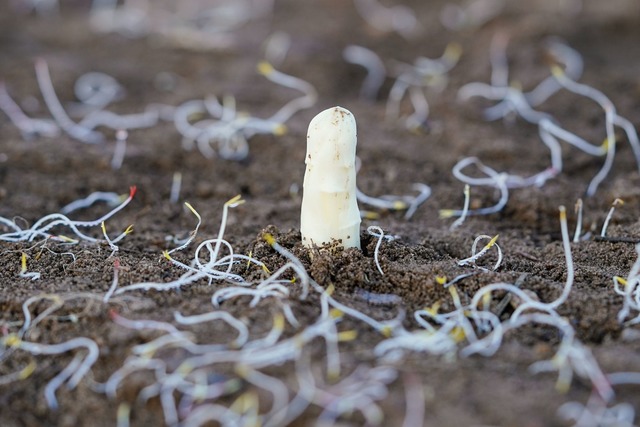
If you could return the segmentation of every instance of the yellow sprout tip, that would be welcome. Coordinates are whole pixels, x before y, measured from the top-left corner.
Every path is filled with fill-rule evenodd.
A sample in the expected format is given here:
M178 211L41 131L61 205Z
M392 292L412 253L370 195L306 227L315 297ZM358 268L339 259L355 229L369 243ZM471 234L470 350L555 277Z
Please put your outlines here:
M187 362L188 363L183 363L178 367L177 371L182 374L188 374L193 371L194 367L192 364Z
M603 151L607 151L608 150L610 145L616 142L615 139L611 140L610 138L605 138L602 143L601 146L601 147Z
M397 201L393 203L393 209L396 210L402 210L407 208L408 206L406 202L401 201Z
M618 198L616 198L613 203L613 206L620 206L624 205L624 201L622 199Z
M101 228L104 234L106 234L106 228L105 223L103 220L101 223Z
M340 310L336 308L332 309L331 309L329 314L332 319L336 319L342 317L344 313Z
M195 209L189 202L185 202L184 204L194 215L199 216L198 212Z
M172 259L170 255L168 250L164 250L166 251L163 251L163 255L166 259L171 261Z
M273 134L277 136L281 136L285 135L288 131L288 129L286 125L282 124L278 124L273 131Z
M561 66L556 65L552 65L551 68L551 72L554 77L564 77L565 73Z
M385 326L380 330L381 334L385 337L390 337L392 334L392 327L387 325L388 326Z
M245 378L249 373L249 369L247 365L241 364L239 364L235 366L235 371L240 377Z
M560 206L559 208L560 218L561 221L566 221L566 209L564 206Z
M329 296L330 296L334 293L335 289L335 287L332 283L330 284L329 284L325 291L325 293Z
M262 61L258 63L257 68L258 72L261 74L266 76L274 72L274 68L269 62L265 61Z
M340 371L339 367L337 368L333 368L327 371L327 377L330 382L334 382L338 380L340 377Z
M263 233L262 238L271 246L273 246L276 242L276 241L273 235L269 233Z
M446 47L444 54L444 57L451 61L458 61L461 55L462 55L463 49L460 43L456 42L450 42Z
M5 344L10 347L15 347L21 344L21 340L18 336L14 334L11 334L7 336L5 340Z
M371 211L361 211L362 214L364 219L371 220L376 220L380 218L380 216L378 213Z
M236 195L236 196L229 200L225 203L225 206L232 206L234 207L244 203L246 201L242 200L242 195Z
M270 269L269 271L268 267L264 264L261 265L263 271L267 274L271 274Z
M123 402L118 405L117 412L117 420L119 421L123 421L123 425L128 425L129 417L131 409L130 405L127 403ZM117 424L119 425L122 423L118 422Z
M440 285L444 285L447 281L447 280L446 276L436 276L436 283Z
M342 342L346 342L355 340L356 339L358 334L356 330L348 330L350 331L345 331L338 333L338 341Z
M25 252L22 252L21 257L21 271L22 273L26 272L27 268L27 256Z
M124 232L125 235L127 235L133 232L134 225L132 224L127 227L127 228Z
M619 276L615 276L614 275L613 280L619 283L624 286L627 286L627 280Z
M284 316L280 313L278 313L274 315L273 322L273 328L279 331L280 331L284 330L285 324L285 320Z
M32 375L32 374L35 370L37 366L35 362L33 361L32 361L20 371L19 375L19 379L22 380L26 379Z
M434 316L437 314L441 305L439 301L435 303L429 308L426 308L425 311L431 315Z
M463 341L465 337L466 336L463 328L459 326L455 326L450 333L451 338L457 343Z
M520 81L516 80L510 82L510 87L513 89L515 89L521 92L522 90L522 84Z
M242 404L242 413L247 413L248 411L257 409L259 402L258 397L256 393L252 391L248 391L243 395ZM253 425L258 425L257 422ZM248 373L248 368L247 371Z
M488 248L493 247L491 246L495 245L495 244L499 237L499 235L495 235L486 246Z
M140 355L142 359L148 360L152 359L155 354L157 349L150 349L144 352Z
M439 212L439 217L442 219L447 219L452 217L454 213L454 210L450 209L441 209Z
M570 387L570 383L571 382L558 380L555 386L556 390L560 393L562 394L566 394L569 391Z
M484 308L488 308L492 300L491 295L489 292L486 292L483 296L482 300Z

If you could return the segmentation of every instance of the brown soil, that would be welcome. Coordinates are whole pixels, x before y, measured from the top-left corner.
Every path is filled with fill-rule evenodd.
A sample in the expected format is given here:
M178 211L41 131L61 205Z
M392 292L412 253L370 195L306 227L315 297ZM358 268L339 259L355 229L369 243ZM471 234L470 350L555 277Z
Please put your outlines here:
M412 312L440 301L442 313L454 309L449 292L436 283L437 275L451 278L473 270L456 264L468 255L477 234L497 235L506 258L498 271L474 275L456 284L465 303L480 287L498 281L513 283L526 274L521 286L548 302L560 295L566 276L557 207L568 206L570 229L575 225L574 205L603 161L563 145L564 172L544 186L512 190L506 208L498 214L468 218L460 228L449 232L450 220L439 219L438 210L463 206L462 185L450 171L460 158L475 155L496 170L526 175L548 167L548 150L539 141L536 128L519 120L487 123L481 117L482 102L456 102L457 89L469 81L489 81L489 44L497 30L509 33L510 76L528 89L547 75L542 42L547 35L560 36L583 55L586 69L581 80L603 91L632 123L640 124L640 60L637 43L640 38L640 8L633 0L586 1L581 13L571 17L548 0L510 4L501 15L478 29L448 32L437 20L443 1L411 1L424 30L409 42L396 34L383 34L364 24L351 2L336 0L276 1L274 16L235 30L231 48L202 52L177 48L153 37L133 39L91 32L85 6L64 3L59 16L24 15L0 4L0 76L15 99L41 98L32 67L37 56L48 61L56 91L65 104L73 99L73 81L88 70L112 74L126 89L127 97L111 107L120 113L140 111L149 103L176 104L210 94L235 94L239 108L265 118L297 94L256 75L264 38L277 29L293 35L293 45L280 70L311 82L320 95L317 105L292 117L287 135L252 137L249 158L241 162L205 158L196 150L186 152L172 124L166 122L147 130L131 131L124 165L116 172L109 167L115 144L87 145L68 138L22 140L18 129L0 114L0 215L27 224L97 190L124 193L134 184L139 190L131 204L106 224L112 235L133 222L136 231L124 239L116 256L121 264L120 285L176 279L183 272L166 261L161 252L171 247L165 236L185 236L195 226L192 213L168 200L174 172L183 173L181 202L189 201L204 219L194 245L216 235L224 202L239 193L247 202L231 211L225 236L239 254L251 253L273 271L287 261L261 239L264 229L300 257L312 277L325 288L333 283L337 300L376 319L391 319L404 307L406 329L419 329ZM31 342L56 343L82 336L95 340L101 353L90 374L74 390L58 389L59 410L47 409L43 389L72 359L72 353L50 356L8 351L1 356L0 374L10 374L35 361L35 371L26 379L0 386L0 425L115 425L119 404L131 404L131 425L163 425L161 401L140 402L138 392L153 381L149 372L126 377L113 400L92 389L93 382L103 382L124 363L134 345L150 341L161 333L126 329L111 322L111 309L128 318L173 321L173 313L196 314L211 311L211 294L229 284L202 281L173 292L136 292L107 304L78 296L39 324L27 337ZM499 351L491 357L439 356L410 352L393 365L399 373L380 402L386 425L401 425L405 414L405 387L415 381L424 394L425 425L570 426L556 414L560 406L569 401L587 402L592 385L577 377L565 393L556 390L557 373L532 374L527 368L534 362L552 357L561 338L555 328L526 326L508 334ZM613 290L612 276L626 277L637 256L632 241L640 239L640 180L629 145L620 143L613 170L593 198L585 199L585 225L598 231L615 197L626 203L616 211L608 231L611 241L588 240L572 244L577 279L567 302L558 309L590 349L604 372L640 371L638 326L625 328L616 320L623 301ZM299 213L301 194L289 191L303 180L306 126L316 113L335 104L351 109L358 121L359 186L366 194L409 194L414 181L429 184L434 193L409 222L398 212L383 212L377 221L363 220L362 249L312 256L300 246ZM101 298L112 283L114 259L106 243L69 246L48 242L45 250L28 243L2 243L0 254L0 314L5 334L17 332L23 319L22 304L29 297L41 294L93 293ZM385 101L392 80L386 82L379 100L369 103L357 99L363 70L342 61L341 52L348 43L368 46L386 59L412 62L417 56L438 57L451 40L462 44L463 54L442 94L428 94L431 111L427 131L418 134L384 121ZM595 142L605 137L603 116L592 102L563 91L542 105L568 128ZM340 325L340 331L357 330L357 339L340 344L343 377L360 365L381 366L372 349L385 337L348 316ZM221 308L247 323L253 340L268 333L281 305L269 297L250 309L248 297L223 302ZM302 302L294 290L289 301L303 328L315 322L321 310L317 293ZM236 336L224 323L192 328L198 343L225 343ZM376 240L363 230L374 223L400 239L381 244L380 260L384 275L377 272L373 256ZM303 351L321 379L326 357L325 342L317 338ZM293 362L262 370L291 386L290 398L297 389ZM489 206L498 199L492 188L472 187L472 206ZM615 387L616 400L640 408L638 386ZM162 71L178 76L172 91L159 90L153 82ZM22 252L28 253L28 270L42 273L39 280L18 277ZM313 425L321 409L313 405L296 420L296 425ZM242 380L240 389L216 401L226 407L254 385ZM102 204L72 215L92 220L106 211ZM162 355L173 368L186 356L177 350ZM365 424L361 414L340 417L345 426ZM258 390L262 412L269 411L271 394ZM217 375L236 377L233 366L215 366ZM383 302L364 292L395 295L402 299ZM50 305L43 301L31 307L34 317ZM176 254L176 259L188 263L192 248ZM480 263L487 266L496 259L492 253ZM42 104L35 116L49 116ZM299 332L288 324L285 337ZM256 280L258 272L238 272ZM60 316L78 314L75 322Z

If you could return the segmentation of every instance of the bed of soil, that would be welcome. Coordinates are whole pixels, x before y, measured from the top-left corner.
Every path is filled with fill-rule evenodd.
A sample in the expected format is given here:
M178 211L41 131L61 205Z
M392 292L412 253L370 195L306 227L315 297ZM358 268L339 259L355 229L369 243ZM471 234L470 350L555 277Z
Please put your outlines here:
M231 210L225 235L237 253L254 255L273 270L286 262L261 238L265 229L301 258L313 278L324 287L334 284L336 299L377 319L391 319L404 308L406 329L417 329L412 312L440 301L444 312L453 308L449 292L436 283L436 276L454 277L473 270L456 262L469 256L476 235L497 235L505 258L497 272L477 274L456 284L464 301L484 284L518 281L545 302L560 296L566 276L557 207L567 205L570 230L576 223L573 207L603 162L563 144L564 171L541 188L514 189L502 213L468 218L460 228L450 232L451 219L440 219L439 209L462 208L463 185L450 170L462 157L477 156L494 169L527 176L549 166L548 150L539 140L536 128L518 119L486 123L482 118L483 101L457 102L457 91L464 83L490 80L489 46L496 31L509 33L510 78L528 90L549 73L542 42L549 36L559 36L583 55L585 70L581 81L602 90L634 125L640 124L640 6L634 0L585 1L582 10L574 15L555 1L511 2L499 16L479 27L450 32L438 22L443 1L409 1L421 24L421 33L412 40L373 29L360 18L352 2L339 0L275 1L274 14L233 31L230 46L204 52L178 47L154 36L135 38L92 32L86 5L63 2L59 15L22 14L0 2L0 76L15 99L31 105L30 115L48 117L35 80L34 59L45 58L63 105L73 102L73 81L87 71L101 71L114 77L126 88L126 97L109 107L119 113L142 111L148 103L176 104L210 95L234 94L239 109L263 118L298 94L269 82L255 71L267 36L278 29L292 35L292 46L280 70L313 83L320 96L316 106L292 116L285 136L258 135L250 139L250 157L240 162L205 157L196 150L186 150L171 122L130 133L124 164L116 171L109 166L115 147L112 130L103 129L110 142L92 146L65 136L24 140L16 127L0 113L0 215L25 225L95 191L126 193L131 185L138 191L130 205L106 223L112 235L134 223L134 233L124 239L114 257L106 242L66 246L47 241L45 250L34 242L0 244L0 319L5 334L20 329L23 301L38 294L105 293L111 284L115 257L121 264L120 286L145 281L170 281L183 273L161 255L173 245L166 236L184 237L194 226L194 216L181 204L188 200L204 219L194 245L217 234L223 203L239 193L247 203ZM114 425L120 403L131 404L131 425L163 425L163 410L157 398L142 403L136 396L150 379L141 374L125 380L112 400L92 390L92 382L105 382L131 353L131 348L158 336L156 332L128 330L111 322L111 309L128 318L173 321L173 313L194 314L212 311L211 294L229 284L202 281L176 291L139 293L105 304L79 297L42 321L29 335L30 342L55 343L82 336L94 339L101 353L89 376L73 390L58 390L59 409L47 408L43 388L72 358L72 354L48 356L16 352L2 356L0 374L10 374L35 361L35 370L28 378L0 386L0 425ZM405 417L406 385L417 383L424 395L424 425L571 426L558 415L558 407L569 401L586 402L592 391L589 383L576 377L567 391L556 390L557 373L532 374L530 364L553 356L560 338L554 328L528 326L508 334L498 352L490 357L437 356L410 352L392 366L400 373L380 402L386 425L401 425ZM623 199L608 228L609 241L591 239L571 244L577 276L569 300L558 309L590 349L604 372L640 371L640 327L623 327L616 318L624 300L614 292L612 276L626 277L637 256L633 242L640 240L640 178L629 145L620 143L613 169L594 197L584 199L585 228L598 232L615 197ZM414 182L429 184L434 192L409 221L399 212L380 211L378 220L362 220L362 249L310 257L300 245L299 213L307 124L316 113L337 104L353 111L358 123L359 186L367 195L410 194ZM417 56L438 57L452 40L461 44L463 53L443 93L429 93L430 116L423 132L409 132L401 124L384 120L390 78L372 103L358 99L364 70L342 61L342 48L351 43L374 49L386 61L412 62ZM594 102L561 91L540 108L557 116L565 127L594 142L604 139L604 115ZM357 329L357 339L340 344L343 376L360 364L379 365L372 348L385 338L360 322L346 318L340 330ZM253 338L265 335L281 305L268 297L252 308L245 297L223 303L221 308L246 322ZM301 302L295 290L289 300L302 328L316 321L321 308L316 294ZM222 342L233 333L221 323L194 329L198 342ZM399 239L381 244L379 274L373 256L376 240L365 232L368 225L378 225ZM487 187L472 187L471 206L494 205L499 194ZM638 386L616 387L616 400L640 408ZM318 370L325 366L326 347L317 339L305 352ZM264 370L295 388L293 363ZM109 209L102 203L73 214L73 218L95 219ZM169 201L172 181L175 172L183 173L179 204ZM28 270L42 273L40 280L19 277L21 253L28 254ZM313 425L321 409L313 405L296 420L297 425ZM239 391L218 401L226 406L253 386L244 381ZM342 425L364 425L360 413L341 416ZM402 300L381 304L368 293L398 295ZM158 86L159 76L173 75L173 87ZM177 260L189 262L191 249L175 254ZM47 308L46 302L32 307L34 315ZM263 412L271 400L261 392ZM496 256L491 254L480 263L489 266ZM288 324L284 334L292 336L297 330Z

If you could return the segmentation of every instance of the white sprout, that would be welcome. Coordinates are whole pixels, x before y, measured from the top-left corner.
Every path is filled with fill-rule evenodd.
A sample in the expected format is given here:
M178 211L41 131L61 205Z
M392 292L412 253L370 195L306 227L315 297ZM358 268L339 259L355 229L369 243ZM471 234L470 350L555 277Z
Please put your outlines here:
M479 235L474 241L472 247L471 253L471 257L459 261L458 264L460 266L470 265L474 267L477 267L485 271L489 271L486 268L480 267L476 265L476 261L485 255L491 248L495 246L498 254L498 258L495 265L493 266L492 270L497 270L501 263L503 257L501 248L497 244L496 242L499 236L497 235L493 237L486 235ZM478 252L476 252L477 246L481 239L489 239L489 242Z
M128 135L127 131L123 129L119 129L116 133L116 140L114 152L111 162L112 169L116 170L120 169L123 163L126 152Z
M410 130L415 131L426 125L429 113L429 107L423 89L429 87L439 91L443 90L447 83L447 74L457 63L462 52L460 45L456 43L450 43L440 58L434 59L419 56L412 65L406 64L398 64L397 66L395 82L390 90L387 102L385 115L388 120L395 120L400 118L400 105L407 91L415 111L405 120L405 126Z
M605 113L605 119L606 139L603 145L606 150L606 156L605 161L601 169L592 179L587 189L587 195L590 196L594 195L598 187L608 174L612 167L615 150L616 140L614 126L622 126L626 134L634 155L639 172L640 170L640 144L638 140L637 134L633 126L628 126L628 121L617 114L615 107L611 101L601 92L585 84L577 83L568 76L558 66L551 69L554 76L561 85L566 89L574 93L590 98L601 106Z
M185 204L199 220L195 230L181 246L171 251L166 251L162 253L169 262L188 271L177 279L166 283L146 282L132 284L118 289L115 294L120 294L137 290L175 290L207 277L211 281L215 279L228 279L241 282L245 281L240 276L230 273L232 267L236 260L246 260L264 267L263 263L252 258L240 255L234 255L231 245L223 239L226 226L229 208L235 207L244 203L240 196L236 196L225 203L223 207L223 211L218 238L204 241L196 248L193 267L182 263L172 258L169 253L186 248L194 238L200 225L201 217L188 203ZM209 255L209 260L203 264L201 260L200 251L206 248ZM223 244L231 252L226 256L219 259L220 248ZM223 267L227 267L226 271L219 270L215 267Z
M635 426L635 410L633 406L627 403L621 403L609 406L597 395L593 394L589 399L586 405L578 402L568 402L560 406L558 410L558 415L562 418L566 420L575 422L574 426L578 427L631 427Z
M635 247L637 255L637 258L630 270L626 279L618 276L613 276L614 289L616 293L624 297L623 306L618 313L618 321L621 323L629 316L632 309L640 312L640 243ZM626 323L629 325L640 323L640 313L635 318ZM624 285L624 290L620 289L620 285Z
M188 247L195 238L202 222L202 219L200 215L190 203L186 202L184 204L189 210L189 211L195 215L197 219L197 223L193 231L189 232L189 237L179 246L165 253L169 255L174 252L180 251Z
M51 79L47 63L44 59L38 59L35 63L35 68L37 80L39 86L46 104L53 117L57 123L70 137L86 143L100 143L104 141L104 135L82 126L73 122L68 116L56 95Z
M463 208L458 219L453 222L448 230L452 231L454 230L463 224L467 216L469 211L470 197L470 188L469 184L465 184L464 191L464 203ZM444 211L440 211L445 213L445 216L449 211L445 209Z
M381 209L386 209L396 211L406 209L404 217L407 220L411 219L419 207L431 196L432 192L431 187L422 183L414 183L412 186L413 190L418 192L417 196L405 195L401 196L391 195L385 195L378 197L369 196L364 193L356 186L356 195L358 202ZM362 163L359 157L356 156L356 169L357 173L360 171Z
M98 72L89 72L79 77L76 81L74 87L74 92L77 98L84 104L96 109L102 109L115 100L121 98L124 92L124 88L112 77L104 73Z
M28 139L34 136L42 135L46 137L57 137L60 133L60 128L53 122L47 119L37 119L28 117L20 108L16 102L11 98L6 89L4 82L0 81L0 109L8 116L11 121L22 133L24 138Z
M491 52L492 74L492 84L470 83L459 89L459 99L467 99L476 95L500 102L485 110L485 119L490 120L501 118L514 111L525 120L537 125L541 139L551 151L551 167L529 178L510 176L510 187L519 187L533 185L541 186L550 178L562 171L562 159L558 139L564 141L593 156L605 156L605 160L600 170L592 179L587 189L587 195L592 196L611 170L615 153L615 141L614 126L620 126L626 134L640 171L640 141L634 128L628 120L617 114L615 107L603 93L593 88L575 81L582 73L583 63L579 54L562 42L554 39L548 42L549 51L564 66L564 70L558 65L552 66L552 75L541 82L535 89L528 93L523 93L518 87L506 87L508 76L506 56L506 37L499 33L494 39ZM535 111L533 107L539 105L562 88L593 100L601 106L605 113L606 140L602 145L594 145L562 127L548 114Z
M425 395L423 385L418 375L414 373L405 373L403 376L403 382L405 390L405 400L406 410L405 417L403 421L402 427L411 427L423 424L426 412L425 403Z
M45 395L48 406L52 409L57 408L57 400L55 396L55 392L65 381L69 390L73 390L88 372L96 361L99 355L99 349L95 341L85 337L78 337L59 344L42 344L23 340L17 336L13 335L9 335L0 340L4 346L19 349L35 355L53 355L65 353L74 350L82 348L87 349L87 354L83 357L76 355L70 364L54 378L49 383L45 388Z
M112 257L118 250L119 252L119 248L109 237L106 230L105 222L103 221L101 224L101 229L106 242L109 246L112 251L109 257Z
M27 254L23 252L22 251L21 258L21 268L19 273L19 277L27 278L33 280L31 281L39 280L41 276L41 273L37 272L31 272L27 271Z
M221 105L216 97L210 97L205 100L192 100L184 103L175 109L173 120L176 128L186 142L196 142L199 150L204 156L210 158L218 155L222 158L230 160L242 160L246 158L249 152L248 139L257 134L266 134L281 135L286 132L285 122L296 113L315 104L317 99L317 94L313 86L307 82L276 70L268 62L261 62L258 66L258 71L270 80L283 86L303 91L303 96L294 99L286 104L269 118L263 119L236 112L235 99L231 96L225 96ZM202 116L208 113L212 118L204 118L192 124L190 118ZM217 144L217 150L211 146L212 142Z
M0 223L10 227L14 230L0 235L0 241L14 242L23 241L32 241L38 237L60 241L68 243L77 243L77 241L68 237L60 235L53 235L48 232L57 227L67 227L80 239L95 243L97 239L82 233L78 228L86 228L95 227L103 223L128 205L133 198L136 192L136 187L131 187L129 196L117 206L106 214L94 221L75 221L60 213L49 214L35 222L29 229L22 229L13 221L0 217ZM132 230L129 228L116 239L112 239L112 244L120 240ZM84 206L81 202L78 206Z
M385 236L383 231L381 227L377 226L369 226L366 231L371 235L378 238L374 251L374 261L377 268L381 275L385 275L380 265L379 260L379 250L383 239L387 239L389 241L395 240L396 236L388 236L390 235Z
M577 219L575 231L573 241L575 243L579 242L582 234L583 207L583 203L582 199L578 199L575 205L575 211L577 215Z
M264 61L258 64L258 72L272 82L285 87L297 90L303 93L301 97L294 99L283 106L274 114L269 118L265 120L268 122L281 125L288 121L294 114L301 110L309 108L315 105L318 97L316 89L308 82L296 77L284 73L275 69L270 63Z
M112 192L95 192L84 198L74 201L61 208L60 213L67 215L72 212L90 207L98 202L106 202L110 206L114 207L120 204L123 200L122 195Z
M185 316L178 312L174 312L174 318L179 324L186 325L192 325L215 320L222 320L238 332L238 336L234 339L233 344L234 347L243 347L248 342L249 334L248 330L245 324L225 311L211 311L213 312L204 313L199 315Z
M390 7L383 6L378 0L354 0L354 4L361 17L372 27L384 33L392 32L396 32L407 39L414 38L420 31L420 24L413 10L403 5L398 5Z
M456 31L466 29L474 29L480 27L501 13L506 3L504 0L467 0L461 5L451 2L447 2L440 12L440 21L444 26L450 30Z
M109 299L110 299L117 288L119 279L120 263L119 259L116 258L114 261L114 273L112 283L109 289L105 295L104 296L103 301L104 303L108 303Z
M624 204L623 200L619 198L616 198L612 204L612 205L606 217L602 227L600 235L601 237L605 237L608 226L616 207Z
M379 56L371 50L361 46L353 45L348 45L343 51L343 57L348 63L359 65L365 68L367 73L360 90L360 98L371 101L375 100L382 85L386 77L386 70L384 64Z
M291 38L288 34L280 31L278 31L269 36L265 43L264 54L265 59L267 62L276 66L280 66L284 61L292 44Z
M499 212L505 207L509 197L509 190L510 186L519 186L521 177L500 173L485 165L478 159L474 157L467 157L458 162L452 169L453 175L459 180L468 185L483 186L489 186L498 189L501 195L499 200L494 206L490 207L468 210L470 209L456 210L440 210L440 216L444 218L466 215L486 215ZM470 165L476 165L483 173L487 175L487 178L474 178L463 173L462 170Z
M177 204L180 197L180 195L182 184L182 172L174 172L172 179L169 201L173 204Z

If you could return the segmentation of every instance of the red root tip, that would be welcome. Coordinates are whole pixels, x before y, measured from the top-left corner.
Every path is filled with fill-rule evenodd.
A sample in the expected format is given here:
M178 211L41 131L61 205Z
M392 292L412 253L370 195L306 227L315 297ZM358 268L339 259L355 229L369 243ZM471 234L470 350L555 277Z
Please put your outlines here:
M110 309L108 312L108 314L109 318L113 321L115 321L118 316L119 318L119 315L115 309Z

